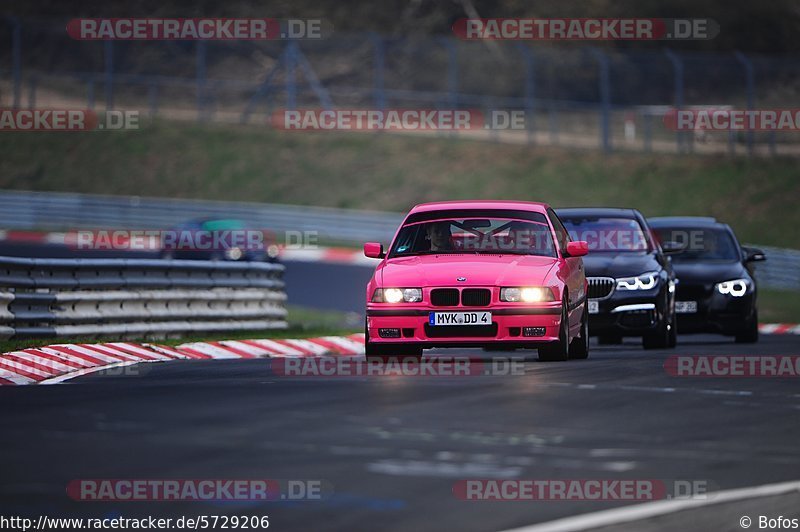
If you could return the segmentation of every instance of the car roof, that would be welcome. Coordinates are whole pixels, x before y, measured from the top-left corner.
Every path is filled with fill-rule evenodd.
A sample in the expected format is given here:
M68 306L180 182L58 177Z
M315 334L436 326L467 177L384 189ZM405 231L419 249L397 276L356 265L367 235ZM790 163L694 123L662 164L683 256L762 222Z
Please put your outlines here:
M556 209L556 214L560 217L618 217L634 219L641 215L636 209L628 208L589 207L579 207L577 208L564 208Z
M425 203L416 205L411 209L410 213L428 212L446 209L451 209L455 210L464 209L510 209L530 211L544 213L549 206L546 203L510 200L457 200L455 201L446 201Z
M682 216L674 216L672 217L658 217L648 218L648 223L653 227L724 227L728 226L712 217Z

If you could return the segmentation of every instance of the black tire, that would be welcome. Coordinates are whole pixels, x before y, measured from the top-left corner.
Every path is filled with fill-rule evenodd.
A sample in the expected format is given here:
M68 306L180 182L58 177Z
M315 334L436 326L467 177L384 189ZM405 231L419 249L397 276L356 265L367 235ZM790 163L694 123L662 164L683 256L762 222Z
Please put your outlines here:
M599 345L619 345L623 343L623 337L620 335L616 335L610 334L612 335L602 335L598 337L598 341Z
M589 349L588 306L584 303L584 310L582 315L580 336L572 340L569 346L569 359L587 359L589 355Z
M677 319L673 318L673 321L671 325L669 333L668 348L676 348L677 344Z
M569 357L568 334L568 322L567 305L566 300L562 303L562 312L561 323L559 333L559 340L542 346L538 348L538 359L541 361L566 361Z
M664 320L658 324L656 330L643 335L642 342L644 349L663 349L669 347L669 340L670 332L666 320Z
M758 320L758 316L757 311L754 310L752 317L744 323L740 333L736 334L735 339L735 343L757 343L759 339Z

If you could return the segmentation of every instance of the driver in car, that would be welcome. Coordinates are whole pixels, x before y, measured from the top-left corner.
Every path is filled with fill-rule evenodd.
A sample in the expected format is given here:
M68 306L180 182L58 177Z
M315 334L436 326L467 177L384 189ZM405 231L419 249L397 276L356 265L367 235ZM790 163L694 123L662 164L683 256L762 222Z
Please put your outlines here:
M426 228L427 238L430 242L430 251L449 251L454 249L452 240L451 225L450 221L443 221L441 222L435 222L428 224Z

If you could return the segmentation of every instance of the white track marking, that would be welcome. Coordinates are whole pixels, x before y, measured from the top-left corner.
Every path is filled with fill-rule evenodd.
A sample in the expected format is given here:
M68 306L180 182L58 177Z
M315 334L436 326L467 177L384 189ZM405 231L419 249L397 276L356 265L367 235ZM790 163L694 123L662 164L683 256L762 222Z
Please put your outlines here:
M720 491L708 493L705 499L680 499L662 500L610 509L508 530L503 532L570 532L587 530L618 525L697 508L748 499L773 496L796 492L800 492L800 480L781 483Z

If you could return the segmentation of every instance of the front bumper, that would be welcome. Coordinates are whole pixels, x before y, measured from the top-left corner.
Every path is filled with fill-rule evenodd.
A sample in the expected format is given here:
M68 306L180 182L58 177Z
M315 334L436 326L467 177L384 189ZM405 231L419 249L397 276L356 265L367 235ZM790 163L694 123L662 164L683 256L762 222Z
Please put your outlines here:
M659 289L655 289L647 291L614 291L611 296L601 299L590 300L590 310L596 301L598 312L589 314L589 330L591 336L610 334L626 336L640 336L655 329L661 321L665 313L663 298Z
M678 313L677 316L679 333L715 333L727 335L734 335L741 331L747 320L751 319L755 310L756 293L750 292L739 298L721 294L712 288L701 291L698 289L694 290L678 291L677 301L697 301L697 312L691 313Z
M479 307L453 307L449 308L420 306L372 305L367 306L367 331L369 342L377 344L416 345L424 348L460 346L465 347L498 344L509 346L534 346L557 341L561 324L562 306L559 302L522 307L518 305ZM492 312L492 324L477 326L430 326L429 321L430 312L486 312ZM387 337L381 334L381 329L398 329L398 337ZM536 336L525 336L526 332Z

